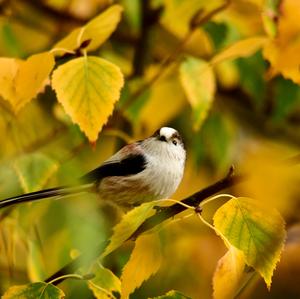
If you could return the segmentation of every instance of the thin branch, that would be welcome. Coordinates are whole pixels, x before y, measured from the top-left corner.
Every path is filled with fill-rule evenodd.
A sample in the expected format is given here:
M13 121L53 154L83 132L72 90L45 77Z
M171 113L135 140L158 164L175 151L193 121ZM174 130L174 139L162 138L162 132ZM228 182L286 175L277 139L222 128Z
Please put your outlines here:
M182 200L182 204L183 203L189 206L198 207L203 200L225 189L233 186L239 183L244 180L244 176L240 175L233 175L233 168L230 168L230 170L226 176L226 177L217 182L216 183L205 188ZM149 218L145 220L145 222L131 235L129 239L136 239L140 235L158 225L164 221L169 219L186 210L185 206L178 204L173 205L162 209L157 211L157 213Z
M226 176L222 179L211 185L205 188L182 200L182 204L183 203L188 206L198 207L201 202L205 199L223 190L233 186L239 183L245 179L245 177L240 175L233 175L233 168L230 168L230 170ZM143 233L151 229L165 221L186 210L188 208L178 203L173 205L159 210L151 217L145 220L143 224L132 234L128 240L133 240ZM57 278L61 276L73 273L82 265L90 263L94 260L100 255L103 250L103 243L100 243L95 249L92 253L87 256L83 254L62 268L45 280L46 283ZM61 281L60 280L54 282L57 284Z
M150 6L149 0L145 0L140 3L141 10L140 15L141 13L141 24L140 28L139 37L136 42L134 55L133 60L133 72L132 77L141 76L144 74L145 61L147 57L147 53L149 34L151 28L158 20L160 12L160 9L152 10Z

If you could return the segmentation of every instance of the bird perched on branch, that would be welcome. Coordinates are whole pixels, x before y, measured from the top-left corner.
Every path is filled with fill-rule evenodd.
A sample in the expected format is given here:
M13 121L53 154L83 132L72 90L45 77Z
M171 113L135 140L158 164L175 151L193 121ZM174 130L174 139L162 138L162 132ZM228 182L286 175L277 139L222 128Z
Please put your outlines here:
M162 127L151 136L145 139L125 146L107 160L100 166L94 170L88 173L80 179L80 184L68 187L58 187L25 194L0 201L0 208L1 208L25 202L35 201L47 198L52 198L56 199L70 195L85 192L97 192L102 200L107 200L120 206L128 207L138 205L144 202L166 198L169 198L176 190L182 178L185 164L186 154L181 136L175 129L167 127Z

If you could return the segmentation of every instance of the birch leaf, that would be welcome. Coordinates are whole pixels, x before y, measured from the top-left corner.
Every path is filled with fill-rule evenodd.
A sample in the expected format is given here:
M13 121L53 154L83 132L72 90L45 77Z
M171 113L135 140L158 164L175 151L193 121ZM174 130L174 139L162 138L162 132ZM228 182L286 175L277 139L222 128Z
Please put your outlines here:
M173 290L171 291L170 291L164 295L155 297L151 299L191 299L191 298L186 296L179 292L174 290Z
M239 197L231 199L217 210L214 216L214 224L218 231L234 246L243 252L245 258L246 264L254 268L264 279L269 289L270 288L272 275L280 256L286 235L284 227L284 221L279 213L271 207L265 207L254 200L250 198Z
M245 267L245 261L243 253L239 250L231 246L227 252L218 262L213 278L213 299L230 299L234 297L241 286L241 282L242 280Z
M98 299L108 299L115 298L115 297L112 292L114 291L120 293L121 291L121 283L118 277L114 275L114 273L108 269L104 268L101 264L97 263L96 263L91 271L91 272L95 274L95 278L92 278L94 279L88 281L88 285L89 287L93 292L94 296Z
M46 283L42 282L37 282L35 283L25 285L15 286L14 286L8 289L2 297L2 299L31 299L35 298L44 299L60 299L65 297L63 291L60 289L51 284Z
M128 262L127 263L124 268L121 276L122 286L121 299L128 299L130 294L152 275L157 272L160 266L162 258L161 253L159 237L154 233L140 236L137 240L133 251Z
M238 41L235 43L226 48L214 56L211 61L212 64L217 64L226 60L229 60L243 57L247 57L252 55L265 45L268 39L265 37L253 37Z
M300 62L300 55L299 57L300 45L299 35L300 25L299 21L300 15L300 2L297 0L286 0L281 2L279 8L280 16L278 21L278 25L276 38L270 40L264 48L263 55L270 62L272 69L272 74L281 73L285 78L289 79L298 84L300 83L300 74L299 70Z
M85 50L92 51L97 49L100 45L104 43L115 30L121 18L121 14L124 9L119 5L112 5L106 10L102 13L93 19L84 26L74 30L68 35L63 39L56 44L53 48L61 49L65 49L71 51L76 49L85 41L89 40L91 41Z
M188 100L193 108L194 120L194 127L197 131L205 119L210 108L213 102L216 87L215 81L215 77L212 68L206 61L196 58L192 57L188 57L180 66L180 78L185 92Z
M147 202L133 209L124 215L120 222L114 227L112 237L110 238L110 242L106 248L102 256L103 257L107 255L116 249L124 243L136 230L146 219L155 213L154 206L159 204L155 201L151 202Z
M120 91L124 83L123 76L119 68L115 65L101 58L92 56L84 56L70 61L60 66L54 71L52 79L52 85L56 92L58 100L62 105L67 113L71 118L74 123L78 124L81 129L92 143L96 141L99 133L113 111L114 105L120 96Z
M30 56L26 61L12 58L0 58L0 95L9 102L16 113L33 98L35 97L42 88L54 66L55 61L52 53L46 52Z

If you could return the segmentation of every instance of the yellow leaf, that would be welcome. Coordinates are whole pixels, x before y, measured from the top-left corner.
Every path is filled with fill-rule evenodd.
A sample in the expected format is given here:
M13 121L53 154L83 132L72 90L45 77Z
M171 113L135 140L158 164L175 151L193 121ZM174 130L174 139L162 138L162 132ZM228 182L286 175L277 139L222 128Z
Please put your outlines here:
M252 55L260 49L266 43L268 39L265 37L253 37L238 41L235 43L226 48L217 54L211 59L211 63L213 64L217 64L226 60L239 58L242 57L247 57Z
M191 298L186 296L179 292L174 290L170 291L164 295L155 297L153 298L149 298L152 299L191 299Z
M234 298L238 291L241 287L241 283L245 267L245 261L243 253L239 250L231 246L228 251L218 262L213 278L213 299L229 299Z
M279 72L286 78L290 79L299 84L300 82L300 74L299 70L300 62L300 58L299 54L300 50L300 41L299 37L300 27L300 2L297 0L286 0L281 3L279 11L280 11L280 15L278 23L277 37L270 40L264 48L263 55L270 63L273 69L273 73Z
M124 9L119 5L112 5L106 10L98 16L93 19L84 26L74 30L67 36L56 44L53 48L70 50L71 51L77 49L83 42L87 40L91 40L90 44L85 48L90 51L97 49L100 45L104 43L115 30L121 18L121 14Z
M120 96L120 90L124 83L122 74L117 66L101 58L90 56L84 56L70 61L60 66L53 72L52 85L56 92L58 100L62 105L67 113L71 118L74 123L78 124L81 129L86 135L91 142L96 141L99 133L113 111L114 105Z
M94 279L88 281L88 285L89 287L93 292L94 296L98 299L108 299L115 298L115 297L112 292L114 291L120 293L121 291L121 283L118 277L114 275L114 273L108 269L104 268L101 264L97 262L92 269L91 272L95 274L95 278L92 278Z
M112 237L110 238L110 242L102 255L103 258L123 244L136 230L146 219L155 213L154 207L160 203L156 201L151 201L153 202L148 202L141 205L131 210L123 216L121 220L114 228Z
M192 57L188 57L180 66L180 78L186 94L189 101L193 109L194 115L194 126L196 130L200 128L201 125L205 119L213 101L216 87L215 84L215 77L213 71L211 67L206 61L196 58Z
M129 297L129 293L130 294L152 275L156 273L160 266L162 258L161 253L159 237L155 234L147 234L139 237L136 242L135 247L131 255L129 260L125 266L122 273L121 279L122 283L122 287L121 298L125 299Z
M214 216L214 224L218 231L234 246L243 252L246 263L260 273L270 289L272 275L280 256L286 235L284 227L284 221L279 213L273 208L268 206L264 206L253 199L240 197L241 198L234 198L230 200L218 209Z
M177 74L177 69L171 66L170 70L155 83L148 94L147 102L143 105L139 114L138 124L136 127L145 134L151 134L158 128L169 122L181 112L186 102L185 97L183 89L180 85ZM151 73L158 71L154 66L153 68L149 69L148 72L149 77L154 74Z
M55 64L53 54L46 52L30 56L26 61L10 58L0 58L0 94L5 100L9 101L14 111L17 112L27 103L33 98L34 98L41 89L46 81Z
M225 0L213 0L209 1L205 0L192 0L186 1L168 0L164 0L165 8L163 16L162 14L161 22L163 26L178 37L182 38L189 31L190 23L193 18L197 12L201 11L201 17L206 15L220 5L224 4Z

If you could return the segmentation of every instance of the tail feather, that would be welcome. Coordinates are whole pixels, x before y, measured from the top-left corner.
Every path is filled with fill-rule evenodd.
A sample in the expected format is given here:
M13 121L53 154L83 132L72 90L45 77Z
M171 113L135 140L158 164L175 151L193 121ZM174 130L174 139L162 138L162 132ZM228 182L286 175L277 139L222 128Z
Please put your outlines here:
M1 201L0 202L0 209L6 207L17 204L32 201L36 201L48 198L60 197L72 194L77 194L79 193L91 191L92 189L93 184L84 184L86 185L82 185L73 187L59 187L42 190L29 193L5 199Z

